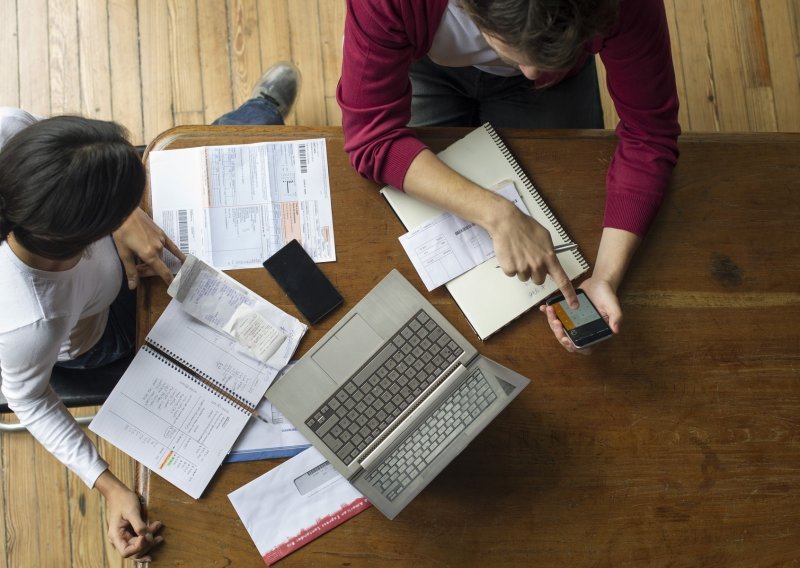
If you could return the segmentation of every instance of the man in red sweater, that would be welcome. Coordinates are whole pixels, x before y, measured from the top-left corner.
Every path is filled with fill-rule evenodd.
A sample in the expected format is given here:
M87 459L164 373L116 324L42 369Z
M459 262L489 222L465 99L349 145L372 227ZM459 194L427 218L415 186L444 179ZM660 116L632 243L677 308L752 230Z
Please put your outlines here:
M549 233L508 201L471 182L443 164L417 137L409 126L436 125L473 126L489 119L495 127L600 128L602 121L593 57L598 53L606 68L608 87L621 121L615 130L620 140L608 171L603 231L594 271L581 285L616 334L623 316L617 293L631 258L661 205L678 153L677 95L663 0L348 0L345 26L343 68L336 96L343 112L343 127L351 162L361 175L393 186L484 227L492 237L499 264L507 275L541 284L549 273L574 308L578 304L573 287L554 254ZM555 336L567 350L574 350L551 308L543 307Z

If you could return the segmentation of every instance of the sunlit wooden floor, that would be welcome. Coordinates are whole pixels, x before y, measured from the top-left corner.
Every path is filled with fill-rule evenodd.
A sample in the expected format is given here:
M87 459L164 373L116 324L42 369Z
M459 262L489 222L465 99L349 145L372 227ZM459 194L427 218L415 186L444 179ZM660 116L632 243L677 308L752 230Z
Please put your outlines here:
M264 69L281 58L294 61L303 72L302 92L289 122L306 125L340 125L341 116L334 97L340 66L344 0L0 0L0 106L19 106L39 115L74 113L118 121L129 129L134 142L142 145L175 124L206 124L243 101ZM684 131L800 131L800 0L666 0L681 104L680 117ZM10 567L108 567L126 565L106 543L102 501L25 434L0 437L0 509L0 565ZM101 451L119 477L132 483L133 463L113 448L100 442ZM604 96L607 128L616 124L612 107Z

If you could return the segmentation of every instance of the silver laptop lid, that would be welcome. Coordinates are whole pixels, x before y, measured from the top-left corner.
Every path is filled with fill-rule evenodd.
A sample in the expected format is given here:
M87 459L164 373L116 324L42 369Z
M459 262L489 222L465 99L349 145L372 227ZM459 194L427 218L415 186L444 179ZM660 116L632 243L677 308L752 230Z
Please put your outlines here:
M343 317L317 344L313 346L283 378L270 387L266 395L300 432L348 479L360 470L360 462L340 459L308 424L315 412L355 374L369 372L369 366L377 364L373 359L408 321L421 311L426 314L451 337L461 352L453 363L466 365L477 356L477 351L398 271L393 270ZM374 440L368 440L361 443L355 454L361 456Z

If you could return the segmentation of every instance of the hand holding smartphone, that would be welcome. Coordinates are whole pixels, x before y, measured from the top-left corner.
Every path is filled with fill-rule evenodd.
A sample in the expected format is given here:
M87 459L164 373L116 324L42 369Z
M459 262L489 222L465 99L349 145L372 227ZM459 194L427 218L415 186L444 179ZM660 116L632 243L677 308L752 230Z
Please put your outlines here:
M575 289L580 304L578 309L571 309L562 294L558 294L548 299L546 304L553 307L556 316L562 324L568 338L577 349L582 349L611 337L613 333L605 320L582 289Z

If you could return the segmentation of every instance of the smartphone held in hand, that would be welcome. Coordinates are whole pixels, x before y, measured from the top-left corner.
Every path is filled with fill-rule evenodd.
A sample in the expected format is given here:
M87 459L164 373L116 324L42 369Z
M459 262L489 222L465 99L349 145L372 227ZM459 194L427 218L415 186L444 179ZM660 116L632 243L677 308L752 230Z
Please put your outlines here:
M607 339L614 334L605 320L597 310L583 290L577 288L576 292L579 302L579 308L571 309L562 294L557 294L546 301L547 305L553 307L556 315L562 324L567 336L576 348L581 349Z

